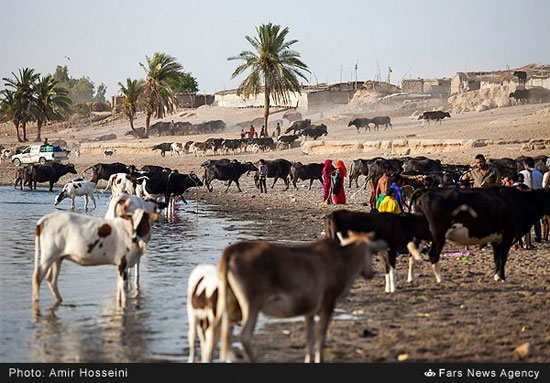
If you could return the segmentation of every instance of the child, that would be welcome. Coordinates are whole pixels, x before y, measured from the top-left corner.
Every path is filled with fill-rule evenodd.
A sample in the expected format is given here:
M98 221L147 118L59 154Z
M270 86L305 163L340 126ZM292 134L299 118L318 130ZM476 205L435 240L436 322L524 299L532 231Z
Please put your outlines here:
M263 159L260 159L259 174L259 181L260 193L267 193L266 178L267 178L268 168Z
M400 214L401 212L401 208L400 208L398 203L394 196L394 191L392 187L390 187L392 186L388 187L386 191L386 195L380 204L379 208L379 212L384 212L396 214Z

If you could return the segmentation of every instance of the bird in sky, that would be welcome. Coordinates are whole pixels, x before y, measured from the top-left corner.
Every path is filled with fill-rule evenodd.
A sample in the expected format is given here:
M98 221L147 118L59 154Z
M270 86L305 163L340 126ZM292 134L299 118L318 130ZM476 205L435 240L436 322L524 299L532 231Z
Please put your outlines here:
M70 57L66 56L64 56L66 59L70 61Z

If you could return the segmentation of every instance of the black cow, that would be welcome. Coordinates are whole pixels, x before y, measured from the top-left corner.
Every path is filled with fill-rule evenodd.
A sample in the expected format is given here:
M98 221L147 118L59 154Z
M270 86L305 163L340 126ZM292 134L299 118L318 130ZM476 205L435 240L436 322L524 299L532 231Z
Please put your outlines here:
M326 125L325 124L321 124L319 125L312 125L301 131L300 134L301 135L305 137L310 137L314 139L315 140L320 137L324 135L328 135L328 130Z
M510 158L501 158L499 159L488 159L487 163L491 167L497 169L501 177L509 177L520 171L515 169L517 165L516 161Z
M526 104L528 100L529 96L529 90L527 89L517 89L509 94L509 98L513 98L515 101L516 106L520 104Z
M351 188L353 182L355 179L356 187L359 187L358 180L361 175L368 177L369 173L369 165L378 160L385 160L381 157L377 157L372 159L359 159L353 160L350 165L349 176L349 187ZM366 188L367 182L365 182L364 189Z
M277 159L273 160L266 160L265 164L268 168L267 178L275 178L271 187L273 189L275 184L279 178L283 180L286 186L285 190L288 190L290 185L289 179L290 171L292 165L290 161L283 159ZM257 171L254 177L256 186L259 188L259 174Z
M297 182L299 179L304 180L310 180L309 189L310 190L315 179L319 180L321 184L323 184L322 177L322 171L325 165L321 163L312 163L304 165L300 162L292 162L290 172L290 178L295 188L297 189Z
M434 160L424 157L418 157L410 159L403 164L403 174L413 175L428 174L426 173L441 172L443 169L440 160Z
M375 192L378 181L383 174L386 170L393 174L396 173L401 173L402 170L403 160L394 158L394 159L375 158L369 165L369 170L367 178L367 181L370 186L370 200L369 200L371 208L375 208L376 202L376 197Z
M377 116L372 119L372 123L374 124L374 128L375 130L379 130L379 126L381 125L385 125L385 131L388 127L392 128L391 119L389 116Z
M165 172L171 173L172 169L160 166L152 165L146 165L141 167L140 172L145 173Z
M357 133L359 133L360 128L364 128L366 133L367 129L370 131L370 123L373 123L373 120L368 118L354 118L356 119L352 120L348 123L348 127L353 126L355 126L357 130Z
M181 174L176 170L171 171L157 171L143 174L136 179L137 184L142 185L144 192L144 197L151 197L154 199L160 196L164 196L165 202L168 207L171 207L172 198L182 195L187 190L191 187L198 187L203 186L203 183L195 173L185 174Z
M150 126L149 131L150 134L157 134L158 136L159 137L164 136L168 136L172 135L172 133L170 127L170 122L158 121Z
M241 163L237 161L221 160L219 161L212 161L205 165L204 182L210 192L214 190L211 185L212 181L216 179L222 181L229 181L225 192L227 192L232 182L235 182L239 191L242 192L239 183L239 179L245 172L256 171L259 169L251 162Z
M250 148L251 148L252 151L255 151L254 148L260 150L264 151L271 150L275 150L276 146L276 145L272 138L270 137L263 137L259 138L254 138L245 140L246 144L245 145Z
M446 117L451 118L451 117L450 113L441 111L424 111L423 114L418 117L418 120L423 120L424 124L426 121L428 125L431 120L435 120L435 121L440 123L441 125L441 121Z
M282 145L283 144L288 145L288 148L289 150L293 142L297 140L300 137L297 135L285 135L283 136L279 136L277 140L278 142L278 144Z
M36 189L37 182L49 182L49 191L52 191L55 183L63 176L68 173L77 174L77 172L73 164L68 164L66 165L54 162L47 165L32 165L29 170L26 174L26 181L29 185L32 191L34 182L34 189Z
M286 129L285 134L287 134L291 132L292 131L294 135L298 132L300 132L311 125L311 120L309 119L305 119L307 120L295 121L294 121L290 127Z
M433 237L433 241L429 253L430 260L440 281L439 260L446 239L461 245L470 245L491 243L493 248L495 267L495 280L505 280L505 266L510 247L529 231L535 222L544 214L550 214L550 190L523 191L508 187L496 187L492 188L479 188L467 190L441 190L433 189L415 192L410 200L414 212L425 216L428 221Z
M171 151L171 144L173 143L163 143L161 144L155 145L152 149L152 151L159 150L162 157L165 157L165 152Z
M411 214L397 215L389 213L374 213L356 212L348 210L339 210L333 212L325 217L325 230L327 238L337 238L341 239L347 236L348 231L374 233L372 240L382 240L387 244L387 249L384 253L386 283L385 292L395 292L395 273L397 252L408 249L411 254L408 282L413 282L412 266L415 260L423 260L420 253L424 243L432 240L427 220L422 216Z
M91 181L92 183L97 184L98 181L102 179L108 181L111 175L118 173L129 173L130 171L127 165L117 162L115 163L99 163L92 166L84 170L84 174L87 170L92 169L93 173Z
M525 85L527 77L527 73L524 71L514 71L513 76L519 77L518 78L519 84L521 85Z
M242 145L242 141L239 139L224 139L222 143L222 149L226 152L230 152L234 154L240 149Z
M222 148L224 140L223 138L208 138L206 141L206 143L210 145L213 150L214 154L217 154Z

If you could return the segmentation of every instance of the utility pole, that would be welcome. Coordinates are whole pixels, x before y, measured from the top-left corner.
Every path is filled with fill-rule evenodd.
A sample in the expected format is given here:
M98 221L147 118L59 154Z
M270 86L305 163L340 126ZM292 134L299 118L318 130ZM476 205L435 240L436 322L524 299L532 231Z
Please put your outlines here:
M340 76L340 83L342 83L342 77L343 69L343 65L341 65Z
M355 88L353 89L357 90L357 85L358 75L357 77L358 69L358 58L355 65Z

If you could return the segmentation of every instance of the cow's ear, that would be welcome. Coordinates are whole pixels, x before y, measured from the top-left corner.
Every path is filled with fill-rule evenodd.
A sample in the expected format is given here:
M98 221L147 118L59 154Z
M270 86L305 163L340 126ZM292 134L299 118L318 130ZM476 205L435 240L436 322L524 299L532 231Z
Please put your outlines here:
M127 213L128 208L129 208L131 203L130 199L124 200L124 203L122 205L122 213L125 214ZM120 201L119 202L120 204Z

